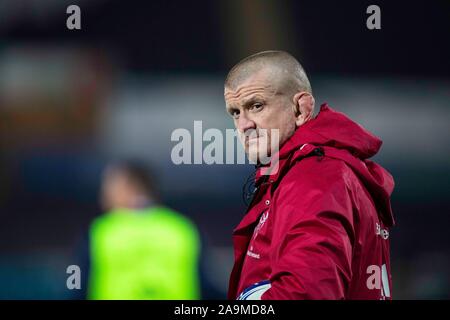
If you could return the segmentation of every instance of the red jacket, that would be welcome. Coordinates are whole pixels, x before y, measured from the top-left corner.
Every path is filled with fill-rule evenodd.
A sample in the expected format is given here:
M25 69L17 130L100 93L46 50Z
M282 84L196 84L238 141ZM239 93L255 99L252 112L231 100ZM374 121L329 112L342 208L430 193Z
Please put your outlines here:
M317 116L297 129L293 136L286 141L280 149L278 171L271 175L261 175L263 167L258 169L255 181L257 190L246 214L233 233L235 260L229 283L228 299L391 299L391 272L389 254L389 229L394 223L390 202L390 198L394 185L393 177L379 165L367 159L375 155L381 146L381 140L344 115L323 104Z

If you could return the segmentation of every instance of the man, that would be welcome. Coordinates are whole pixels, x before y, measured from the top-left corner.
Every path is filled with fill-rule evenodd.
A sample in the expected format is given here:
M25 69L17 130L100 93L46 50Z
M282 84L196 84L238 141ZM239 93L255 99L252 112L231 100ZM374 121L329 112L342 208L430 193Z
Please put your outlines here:
M89 258L83 269L88 275L87 283L81 287L87 287L87 299L200 299L199 261L201 248L200 236L194 224L184 216L160 204L154 180L145 167L132 161L108 165L104 173L101 188L102 206L106 212L92 223L89 232L89 255L83 254Z
M248 57L233 67L226 78L224 95L227 110L232 117L248 157L258 162L253 197L246 214L233 233L235 260L229 283L228 299L391 299L391 274L389 252L389 229L394 223L389 199L395 185L392 176L384 169L368 159L377 153L382 143L378 138L342 114L323 104L318 115L314 117L315 102L307 76L298 61L287 52L265 51ZM272 162L266 165L260 163L261 149L272 156ZM275 129L279 137L279 150L274 149L273 133Z

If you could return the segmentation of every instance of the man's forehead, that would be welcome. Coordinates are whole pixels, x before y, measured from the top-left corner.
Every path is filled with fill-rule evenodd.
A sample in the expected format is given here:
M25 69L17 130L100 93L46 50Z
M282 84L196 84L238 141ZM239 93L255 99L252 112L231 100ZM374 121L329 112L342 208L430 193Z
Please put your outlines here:
M255 74L250 76L237 85L233 88L225 87L224 94L226 100L238 100L247 98L251 95L256 94L272 94L276 93L277 89L277 84L273 78L266 72L259 72Z

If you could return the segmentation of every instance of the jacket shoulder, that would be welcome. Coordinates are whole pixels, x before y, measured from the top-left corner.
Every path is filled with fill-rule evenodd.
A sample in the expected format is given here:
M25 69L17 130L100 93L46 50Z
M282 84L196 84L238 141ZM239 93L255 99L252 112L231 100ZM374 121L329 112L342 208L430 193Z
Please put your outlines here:
M319 191L326 192L331 190L336 186L342 187L353 183L356 178L356 175L350 167L343 160L325 157L321 158L315 157L308 157L296 162L286 173L282 178L279 187L284 188L288 187L288 186L307 190L312 189Z
M314 212L322 210L336 210L340 207L351 207L351 190L357 178L355 174L349 166L342 160L324 157L323 158L309 157L301 160L294 164L282 178L277 188L274 193L274 199L278 206L292 206L296 208L296 212Z

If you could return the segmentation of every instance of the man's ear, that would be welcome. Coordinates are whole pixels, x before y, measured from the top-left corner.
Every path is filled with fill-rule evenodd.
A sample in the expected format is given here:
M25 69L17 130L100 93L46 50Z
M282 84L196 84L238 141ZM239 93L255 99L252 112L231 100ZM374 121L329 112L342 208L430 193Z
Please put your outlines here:
M311 93L305 92L299 92L293 96L293 100L295 112L296 120L296 126L298 127L302 125L311 119L313 115L314 111L315 100Z

